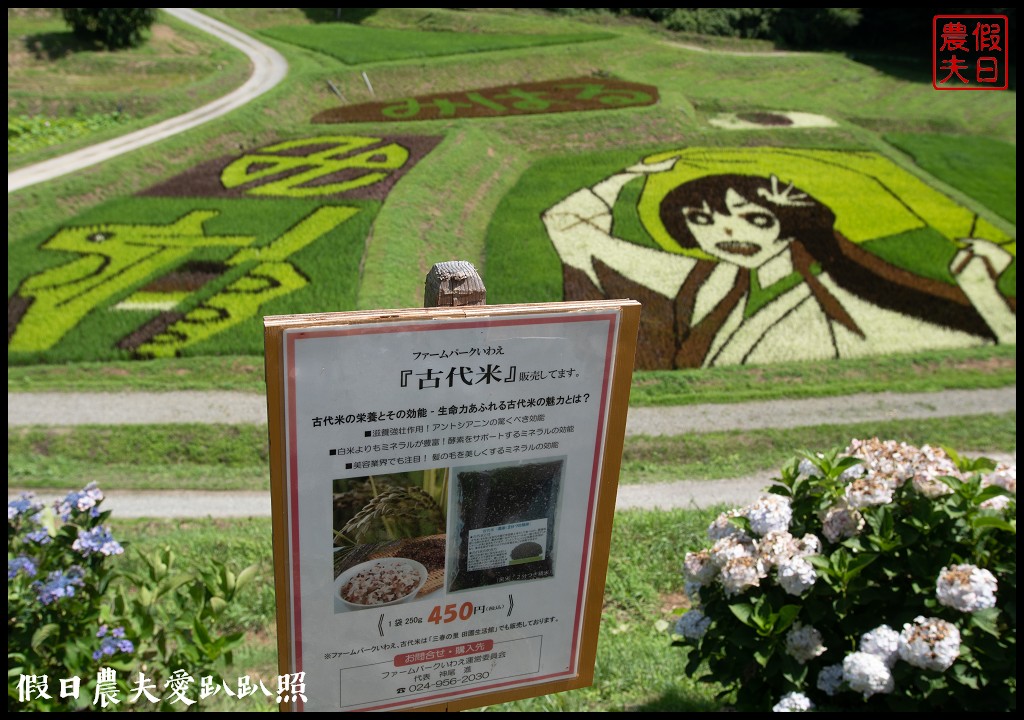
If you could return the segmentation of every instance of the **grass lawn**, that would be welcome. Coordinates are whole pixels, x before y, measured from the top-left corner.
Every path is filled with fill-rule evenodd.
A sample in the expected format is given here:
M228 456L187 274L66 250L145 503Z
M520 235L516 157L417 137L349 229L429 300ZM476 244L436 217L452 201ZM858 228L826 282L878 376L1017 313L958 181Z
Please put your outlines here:
M682 675L684 661L680 649L671 647L664 623L674 623L674 613L682 604L680 567L686 551L702 547L706 528L722 508L698 511L646 512L634 511L616 514L594 683L591 687L489 707L484 710L505 712L528 711L591 712L624 711L712 711L725 707L714 697L718 689L697 684ZM277 655L269 519L157 521L111 519L115 537L129 545L122 562L132 565L134 552L149 552L170 544L178 553L179 567L203 567L207 558L219 557L238 569L260 562L262 570L244 601L228 609L223 632L244 629L248 637L229 676L244 675L265 680L269 688L275 686ZM238 710L237 701L220 698L216 705L203 703L202 710ZM262 695L247 699L246 710L277 709L262 705Z
M107 490L209 490L264 491L269 490L268 443L266 426L204 425L171 425L163 426L84 426L68 428L8 428L8 485L13 487L41 489L75 489L93 480ZM952 447L962 451L1011 453L1016 451L1016 415L1004 414L837 425L818 422L795 428L697 433L659 437L629 436L625 441L619 484L734 478L777 468L799 449L826 449L846 446L852 438L882 437L912 444Z

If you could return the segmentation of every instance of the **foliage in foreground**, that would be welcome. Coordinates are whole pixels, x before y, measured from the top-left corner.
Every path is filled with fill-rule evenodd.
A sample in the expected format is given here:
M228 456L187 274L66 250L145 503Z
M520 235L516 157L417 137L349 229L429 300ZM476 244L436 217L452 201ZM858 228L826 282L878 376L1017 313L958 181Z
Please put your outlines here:
M127 701L135 709L175 710L197 702L193 697L200 683L212 689L223 683L220 671L232 663L232 650L242 643L243 632L219 632L223 614L257 572L254 564L237 575L217 560L198 572L183 571L175 565L175 553L168 547L141 557L137 571L123 571L113 559L125 551L105 523L111 513L100 509L104 494L92 483L79 492L71 492L49 510L26 494L8 504L8 711L123 709Z
M129 120L127 115L118 111L106 113L98 113L87 115L80 113L67 117L53 117L20 115L8 116L8 156L66 142L79 137L103 131L109 128L124 124Z
M960 458L955 452L875 440L855 441L844 451L804 455L788 464L771 492L747 507L722 514L708 529L712 547L686 555L685 573L692 606L674 627L688 653L687 671L735 689L739 710L835 710L873 711L1012 710L1016 704L1016 622L1015 467Z

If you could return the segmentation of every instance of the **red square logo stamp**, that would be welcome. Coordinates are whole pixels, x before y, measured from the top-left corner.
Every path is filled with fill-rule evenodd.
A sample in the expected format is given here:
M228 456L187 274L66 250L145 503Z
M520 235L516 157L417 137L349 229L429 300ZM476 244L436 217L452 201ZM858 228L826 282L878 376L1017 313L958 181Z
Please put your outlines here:
M1006 15L935 15L933 19L933 39L932 43L933 65L933 88L940 90L1004 90L1008 88L1008 21Z

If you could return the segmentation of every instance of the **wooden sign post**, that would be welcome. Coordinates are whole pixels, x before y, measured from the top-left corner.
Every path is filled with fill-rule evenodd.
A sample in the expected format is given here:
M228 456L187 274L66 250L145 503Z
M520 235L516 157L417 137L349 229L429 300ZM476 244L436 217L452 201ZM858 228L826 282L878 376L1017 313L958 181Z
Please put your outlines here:
M640 309L632 300L487 306L459 304L459 287L477 292L472 278L457 279L463 268L436 266L427 282L427 297L454 298L447 307L265 317L265 329L279 662L281 674L303 673L306 697L285 710L460 710L588 686L592 680Z

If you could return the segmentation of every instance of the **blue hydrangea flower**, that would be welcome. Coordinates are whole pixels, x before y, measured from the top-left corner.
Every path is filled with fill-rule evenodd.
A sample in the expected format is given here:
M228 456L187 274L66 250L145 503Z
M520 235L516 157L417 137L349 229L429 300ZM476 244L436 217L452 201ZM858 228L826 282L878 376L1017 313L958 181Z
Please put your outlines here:
M68 569L66 573L60 570L50 572L45 583L37 580L33 583L33 587L36 591L39 601L44 605L48 605L61 598L75 596L75 588L84 586L85 571L82 567L75 565Z
M81 492L72 491L61 501L55 502L55 507L62 520L66 521L70 519L72 512L89 512L92 517L98 517L100 513L98 504L105 498L95 482L90 482Z
M19 498L9 501L8 506L8 519L9 523L22 515L34 515L44 508L42 504L35 501L34 497L34 493L22 493Z
M78 537L73 543L72 548L87 557L94 553L98 553L108 556L123 553L123 548L112 536L108 527L97 527L90 530L79 529Z
M35 577L37 570L35 563L29 558L25 556L17 556L8 560L8 579L9 581L15 578L18 572L23 572L29 577Z
M29 541L33 542L39 545L44 545L49 543L53 540L48 531L45 527L41 526L30 532L26 533L25 538Z
M105 656L113 655L117 653L123 653L130 654L134 652L134 645L130 640L126 640L123 627L114 628L108 636L108 629L106 625L101 625L96 637L101 638L101 643L100 648L93 653L93 659L98 660Z

